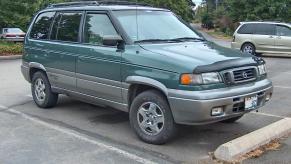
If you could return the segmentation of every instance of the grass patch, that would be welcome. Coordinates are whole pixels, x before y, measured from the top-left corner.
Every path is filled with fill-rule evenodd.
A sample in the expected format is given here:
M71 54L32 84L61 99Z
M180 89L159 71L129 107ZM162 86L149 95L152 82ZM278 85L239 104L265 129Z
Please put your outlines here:
M232 40L232 36L228 35L227 34L220 31L216 30L213 29L209 30L203 28L202 31L210 35L215 38L223 40L231 41Z
M19 55L23 53L23 45L22 43L18 43L10 42L0 41L0 56L4 56Z

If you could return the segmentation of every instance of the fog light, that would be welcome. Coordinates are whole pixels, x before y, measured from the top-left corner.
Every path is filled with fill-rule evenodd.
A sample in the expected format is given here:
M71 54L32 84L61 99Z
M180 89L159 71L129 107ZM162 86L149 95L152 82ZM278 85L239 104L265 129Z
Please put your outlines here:
M212 117L213 116L217 116L225 114L224 113L223 108L221 107L215 107L217 108L213 108L211 112Z
M270 100L272 96L272 93L268 94L267 93L265 100L266 102Z

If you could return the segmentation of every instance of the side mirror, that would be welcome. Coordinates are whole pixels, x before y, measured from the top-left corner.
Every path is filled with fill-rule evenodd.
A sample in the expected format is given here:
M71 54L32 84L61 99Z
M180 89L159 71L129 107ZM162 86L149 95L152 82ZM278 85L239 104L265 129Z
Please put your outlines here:
M117 35L118 36L103 36L102 41L103 41L103 45L110 46L116 46L122 42L123 42L123 38L122 40L121 36Z

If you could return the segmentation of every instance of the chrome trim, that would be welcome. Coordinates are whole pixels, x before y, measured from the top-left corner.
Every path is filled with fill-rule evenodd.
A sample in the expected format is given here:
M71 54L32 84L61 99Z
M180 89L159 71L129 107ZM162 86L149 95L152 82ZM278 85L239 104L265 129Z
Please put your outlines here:
M220 76L222 77L224 83L228 85L237 84L245 83L246 82L255 81L258 77L259 73L258 72L258 68L255 66L249 66L245 67L239 67L237 68L224 70L220 72ZM247 69L253 69L255 70L254 75L255 73L254 78L244 80L236 82L234 78L234 72L236 71L245 70ZM230 75L230 82L227 82L224 75L227 73L231 74Z

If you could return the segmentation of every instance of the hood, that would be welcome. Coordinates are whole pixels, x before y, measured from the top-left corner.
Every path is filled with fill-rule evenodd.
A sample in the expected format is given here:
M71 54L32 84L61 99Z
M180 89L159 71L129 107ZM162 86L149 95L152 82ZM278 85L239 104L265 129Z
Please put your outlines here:
M247 54L243 54L238 51L227 48L222 47L211 42L184 42L182 43L178 43L156 44L142 44L141 47L146 50L160 55L166 60L172 60L177 64L181 64L185 66L191 67L195 73L199 73L213 71L217 71L230 68L235 67L250 65L257 65L257 61L256 57Z

